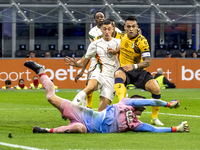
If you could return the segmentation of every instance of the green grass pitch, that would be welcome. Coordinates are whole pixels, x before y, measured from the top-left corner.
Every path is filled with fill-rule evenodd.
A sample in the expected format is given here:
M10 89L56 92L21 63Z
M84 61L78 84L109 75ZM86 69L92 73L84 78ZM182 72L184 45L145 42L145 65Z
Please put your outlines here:
M189 149L196 150L200 149L200 89L167 89L162 91L162 100L170 101L174 99L180 100L181 106L177 109L161 108L159 112L159 119L164 123L166 127L176 126L183 121L188 121L190 128L190 133L150 133L146 132L141 133L131 132L123 133L93 134L33 134L32 131L33 126L38 126L51 128L69 124L69 122L62 119L59 111L49 104L46 98L45 90L0 90L0 150L23 149L21 148L16 148L2 145L1 143L5 143L41 149L54 149L58 150L69 149L120 149L153 150L157 149L170 150L178 150ZM61 89L60 92L56 92L57 95L64 98L72 100L78 92L74 89ZM143 122L150 123L151 115L151 107L147 107L147 110L142 115L140 119ZM138 88L133 90L128 90L128 95L138 94L150 98L151 94L148 92L142 91ZM96 110L99 103L99 92L94 92L93 108ZM112 103L117 103L117 97L115 97Z

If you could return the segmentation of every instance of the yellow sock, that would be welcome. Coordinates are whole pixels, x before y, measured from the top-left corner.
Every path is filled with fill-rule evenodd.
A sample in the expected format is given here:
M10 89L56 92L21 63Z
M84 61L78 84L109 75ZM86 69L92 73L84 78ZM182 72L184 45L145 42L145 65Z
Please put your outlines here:
M158 118L158 114L160 107L156 107L152 106L152 120L154 118Z
M93 92L92 92L86 96L87 103L87 107L92 108L92 104L93 96Z
M127 91L125 86L124 91L124 98L126 98L126 91Z
M158 118L158 114L160 107L158 107L152 106L152 120L154 118ZM158 95L152 94L152 98L156 99L160 99L161 98L161 94Z
M116 93L118 97L119 101L124 98L126 97L126 89L124 84L122 83L116 83L114 86Z

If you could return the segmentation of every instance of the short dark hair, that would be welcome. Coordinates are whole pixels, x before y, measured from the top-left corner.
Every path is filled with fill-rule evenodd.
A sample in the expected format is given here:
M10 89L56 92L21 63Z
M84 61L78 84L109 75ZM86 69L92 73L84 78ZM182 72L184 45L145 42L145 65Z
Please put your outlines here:
M35 51L34 50L30 50L29 53L30 55L30 53L34 53L35 55Z
M133 95L129 98L138 98L145 99L147 98L140 95Z
M94 20L96 15L96 14L100 12L101 13L103 14L106 19L106 17L104 13L105 12L100 11L96 11L94 14Z
M103 19L102 25L107 25L112 24L111 20L109 19L105 19L104 21Z
M11 81L10 80L6 80L5 83L5 85L11 85Z
M136 21L137 21L136 17L134 16L129 16L125 19L125 23L127 20Z
M24 81L24 79L19 79L18 83L19 85L20 81Z
M108 20L110 20L112 25L115 26L116 23L114 19L108 18Z

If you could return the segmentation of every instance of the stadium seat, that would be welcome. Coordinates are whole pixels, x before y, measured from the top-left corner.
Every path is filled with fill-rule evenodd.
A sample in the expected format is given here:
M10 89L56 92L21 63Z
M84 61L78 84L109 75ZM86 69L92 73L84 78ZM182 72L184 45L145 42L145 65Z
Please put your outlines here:
M86 52L86 50L79 50L75 51L75 56L78 57L83 57L83 56Z
M192 57L192 53L196 51L192 49L185 49L186 53L186 57L191 58Z
M74 52L71 50L62 50L61 53L62 58L63 57L67 56L72 57L73 54L74 56Z
M200 57L200 49L198 50L197 51L198 57Z
M41 50L35 50L35 57L44 57L45 52Z
M172 57L180 57L181 55L181 54L180 50L176 49L171 49L173 50L170 50L171 55L172 53Z
M181 49L192 49L194 47L192 45L186 44L182 44L181 47Z
M53 57L57 57L57 56L59 52L58 50L47 50L46 53L47 51L50 52L52 58Z
M27 50L17 50L15 54L16 57L29 57L29 51Z
M165 49L157 49L155 52L155 56L158 57L166 57L166 54L167 50Z

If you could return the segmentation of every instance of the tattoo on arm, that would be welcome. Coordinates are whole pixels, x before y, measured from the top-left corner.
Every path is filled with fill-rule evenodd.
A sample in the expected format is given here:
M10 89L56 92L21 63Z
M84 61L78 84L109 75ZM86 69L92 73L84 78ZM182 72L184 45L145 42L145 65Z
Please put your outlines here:
M149 57L144 57L143 60L143 62L141 62L138 64L138 68L142 69L147 67L150 66L151 60L151 58Z

